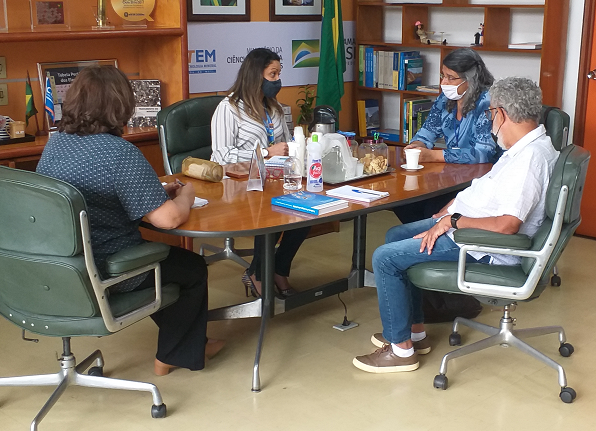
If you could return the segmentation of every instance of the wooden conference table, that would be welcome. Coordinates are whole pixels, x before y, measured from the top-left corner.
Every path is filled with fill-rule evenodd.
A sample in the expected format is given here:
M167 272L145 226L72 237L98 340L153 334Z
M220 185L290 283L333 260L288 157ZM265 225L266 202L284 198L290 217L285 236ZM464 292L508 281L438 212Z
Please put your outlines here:
M225 179L217 184L193 179L180 174L161 177L162 181L172 181L176 178L193 184L197 196L209 200L209 205L191 210L189 220L175 229L164 231L145 223L144 227L185 237L228 237L265 235L265 244L262 265L262 297L246 303L209 311L209 320L216 320L251 317L261 317L261 325L253 371L252 391L260 391L259 365L265 331L268 319L273 316L314 301L340 293L354 287L365 286L366 214L391 208L462 189L468 186L473 179L482 176L491 169L491 164L462 165L439 163L427 163L422 170L410 172L400 168L399 155L391 166L396 166L395 172L350 182L350 185L389 192L391 196L368 203L351 202L347 208L316 217L279 208L271 205L271 198L283 194L283 180L267 180L263 192L246 191L247 180ZM354 218L353 256L352 269L346 278L300 292L296 295L283 299L274 296L274 273L275 233L286 230L349 218ZM325 189L337 187L325 185Z

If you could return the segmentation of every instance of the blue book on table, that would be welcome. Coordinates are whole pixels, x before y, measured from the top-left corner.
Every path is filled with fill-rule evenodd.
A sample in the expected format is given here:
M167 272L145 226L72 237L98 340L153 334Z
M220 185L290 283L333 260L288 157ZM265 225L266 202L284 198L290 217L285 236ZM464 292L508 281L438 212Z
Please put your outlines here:
M297 192L288 194L272 198L271 203L274 205L299 211L316 215L320 215L348 207L348 202L344 200L331 197L303 191L299 191Z

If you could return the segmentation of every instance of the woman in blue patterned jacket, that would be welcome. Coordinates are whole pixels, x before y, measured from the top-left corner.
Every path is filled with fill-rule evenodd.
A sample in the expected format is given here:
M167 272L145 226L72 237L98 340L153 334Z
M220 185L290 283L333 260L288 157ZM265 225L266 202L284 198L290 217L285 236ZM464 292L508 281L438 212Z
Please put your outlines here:
M490 102L488 91L494 80L478 53L470 48L460 48L449 53L443 60L441 78L442 93L434 103L427 119L406 148L421 148L420 163L439 162L470 164L495 162L502 153L491 136L492 123L483 112L489 108ZM413 204L400 207L393 210L403 223L407 223L430 217L452 199L453 195L444 195ZM446 149L435 149L435 143L441 138L445 140Z

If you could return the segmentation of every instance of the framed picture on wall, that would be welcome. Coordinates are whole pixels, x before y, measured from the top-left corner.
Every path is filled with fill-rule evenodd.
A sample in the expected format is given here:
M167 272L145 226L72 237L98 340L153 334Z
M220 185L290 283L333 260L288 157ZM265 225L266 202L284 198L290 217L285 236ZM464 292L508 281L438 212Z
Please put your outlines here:
M187 21L209 21L213 22L222 21L250 21L250 0L187 0Z
M321 20L322 10L322 0L270 0L270 21L316 21Z
M62 105L67 91L70 87L73 81L81 70L88 66L95 65L112 65L117 67L117 59L110 59L108 60L93 60L65 62L47 63L38 63L37 65L42 97L42 103L46 96L46 77L49 77L52 97L54 106L54 124L50 124L50 126L58 124L62 117Z

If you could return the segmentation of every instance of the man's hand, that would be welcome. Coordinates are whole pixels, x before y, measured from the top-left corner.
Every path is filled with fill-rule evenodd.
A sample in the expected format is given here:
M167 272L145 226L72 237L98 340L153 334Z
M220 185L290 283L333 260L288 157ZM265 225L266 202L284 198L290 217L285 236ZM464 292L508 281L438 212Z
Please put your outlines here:
M413 141L403 149L421 148L426 148L426 146L423 142L419 141Z
M432 228L413 237L415 239L422 239L420 250L421 254L426 248L429 256L432 252L432 250L437 239L451 228L451 223L449 217L444 217L436 223Z
M289 149L287 143L283 142L281 142L268 147L268 153L269 157L276 156L288 156L289 154Z

